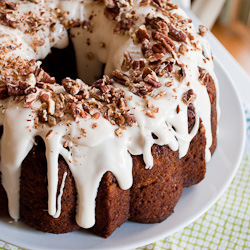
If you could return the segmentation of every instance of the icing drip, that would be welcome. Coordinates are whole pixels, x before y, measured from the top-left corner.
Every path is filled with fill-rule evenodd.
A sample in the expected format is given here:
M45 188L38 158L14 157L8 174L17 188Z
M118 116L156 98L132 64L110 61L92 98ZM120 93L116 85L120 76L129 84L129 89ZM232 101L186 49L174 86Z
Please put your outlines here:
M58 218L60 216L61 212L61 199L63 194L63 190L65 185L65 181L67 176L67 172L65 172L63 176L63 178L62 183L60 188L60 192L57 199L57 208L58 206L56 214L55 213L54 218Z
M96 122L92 119L80 119L76 121L68 114L58 123L53 126L41 126L37 128L35 121L36 115L35 108L40 108L42 104L39 98L34 102L32 107L24 108L21 102L17 103L11 98L0 100L1 105L0 122L4 127L1 143L1 164L2 182L8 196L10 216L17 221L19 217L19 181L21 165L34 144L35 136L41 136L45 143L48 174L48 213L57 219L60 215L62 195L67 173L64 174L59 196L57 198L58 176L58 159L60 155L65 159L75 180L78 196L78 204L76 220L79 225L84 228L92 227L95 222L95 199L102 176L109 170L113 173L122 189L129 189L132 184L132 160L131 155L142 155L147 169L153 167L153 158L151 154L152 144L167 145L174 151L179 150L179 158L184 157L188 150L190 142L197 133L201 119L205 129L206 139L206 161L210 159L211 155L209 149L212 143L210 108L210 102L206 87L199 80L199 72L198 67L206 70L212 77L216 85L218 94L218 84L213 71L213 64L210 50L206 40L197 34L190 23L186 30L193 35L197 45L186 43L188 51L174 60L181 60L185 73L185 78L181 82L175 77L170 78L158 77L162 87L154 89L154 93L143 98L130 91L129 87L115 81L114 86L123 89L127 107L137 122L137 126L129 126L124 129L115 124L113 125L101 115ZM129 70L122 70L124 52L129 53L133 60L143 58L141 47L133 43L132 36L113 33L116 23L103 15L104 6L91 1L65 1L42 1L37 4L26 2L19 4L18 15L23 15L27 9L31 9L35 15L40 17L40 12L44 12L44 29L40 29L34 34L26 34L23 30L27 29L24 22L17 30L1 25L0 32L7 35L0 36L0 46L12 45L17 49L7 51L4 55L4 60L20 57L27 60L44 58L49 52L51 47L64 48L68 42L67 32L50 11L56 7L68 13L68 18L77 20L81 23L91 18L92 31L86 30L81 27L73 27L70 31L76 52L78 75L87 82L92 84L102 73L102 65L105 64L105 74L110 75L116 68L124 74L129 74ZM145 13L155 17L159 17L169 22L169 18L151 6L140 7L136 1L125 8L127 12L136 10L137 19L135 25L135 30L145 22ZM192 89L197 97L192 103L195 108L196 120L191 132L188 131L188 105L182 101L185 93ZM50 88L57 93L68 94L62 86L50 84ZM36 85L35 74L31 72L29 81ZM182 10L178 9L171 11L181 16L186 17ZM39 96L50 91L39 88ZM34 47L34 41L42 41L43 45ZM164 53L163 59L171 58L171 53ZM178 52L180 43L174 42ZM175 65L173 71L178 71L180 67ZM121 135L117 136L115 132L121 131ZM48 27L53 23L53 31ZM203 50L207 59L204 61ZM34 67L39 68L38 61Z

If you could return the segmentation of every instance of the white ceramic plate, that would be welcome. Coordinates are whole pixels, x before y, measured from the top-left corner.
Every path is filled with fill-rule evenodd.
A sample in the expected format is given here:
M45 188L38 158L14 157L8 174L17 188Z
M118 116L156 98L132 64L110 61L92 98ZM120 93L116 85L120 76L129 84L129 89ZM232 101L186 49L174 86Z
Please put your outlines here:
M130 249L151 243L167 236L183 228L195 220L211 207L226 189L232 180L238 168L243 153L245 142L245 126L244 113L241 105L241 101L234 86L225 70L220 63L215 60L215 67L220 87L220 99L221 115L219 123L219 127L218 146L212 160L208 163L206 178L199 184L184 190L183 194L178 204L175 209L175 213L169 217L166 221L158 224L142 224L127 222L120 228L115 231L107 240L90 234L82 230L76 232L60 235L45 234L34 230L26 226L22 222L14 223L9 223L9 219L1 219L0 224L0 239L23 248L30 249L52 249L70 249L74 250L79 249L116 249Z

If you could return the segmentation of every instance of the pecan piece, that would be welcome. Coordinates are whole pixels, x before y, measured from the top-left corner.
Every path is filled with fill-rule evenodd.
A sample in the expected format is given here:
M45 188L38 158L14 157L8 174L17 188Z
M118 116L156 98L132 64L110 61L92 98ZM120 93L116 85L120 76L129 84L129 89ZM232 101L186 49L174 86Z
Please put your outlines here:
M42 82L52 84L56 83L55 77L51 77L48 73L44 72L42 80Z
M148 75L144 78L144 80L145 82L154 87L157 88L161 87L161 83L152 75L150 74Z
M203 37L207 34L208 30L208 28L207 27L203 25L199 25L199 34Z
M141 42L144 40L142 39L148 39L149 41L150 37L148 33L145 25L141 25L135 33L138 40Z
M132 69L135 70L140 70L144 68L146 64L145 60L143 59L139 59L141 60L134 60L132 63Z
M147 58L151 56L152 54L153 56L153 52L151 44L149 40L144 38L142 42L142 45L141 50L143 55Z
M81 80L80 79L72 80L72 79L68 77L64 79L63 78L62 82L61 82L66 91L72 95L76 95L81 91L86 90L88 88L87 84L86 84Z
M181 82L185 79L186 76L185 69L182 67L180 70L176 71L176 75L177 79Z
M119 128L115 130L115 132L116 136L121 137L123 134L123 132L121 128Z
M141 0L140 5L141 6L148 6L150 4L150 0Z
M40 122L45 123L48 119L47 110L45 109L40 109L38 112L38 118Z
M121 73L120 71L116 69L117 70L114 70L111 74L113 79L117 82L121 84L126 86L129 85L130 81L129 77L125 74Z
M116 4L114 0L104 0L105 6L108 8L112 8L116 7Z
M156 53L160 53L165 54L166 52L166 50L162 44L154 44L152 47L153 52Z
M137 126L138 124L133 115L129 114L125 114L124 116L126 120L126 122L129 126L133 127L131 126Z
M77 121L81 118L87 118L88 116L87 112L84 111L82 107L81 103L72 103L70 106L70 110L73 117L75 121Z
M170 23L168 23L169 32L169 36L170 34L175 40L181 42L185 42L186 44L187 35L182 31L176 28Z
M182 97L182 101L187 105L188 105L193 102L194 102L197 96L196 95L193 90L194 89L189 89L188 91L184 93Z
M131 67L132 59L129 53L125 51L124 53L124 57L121 68L123 71L126 71L130 69Z
M114 29L114 32L117 33L123 34L127 31L131 31L130 30L135 23L133 19L125 19L127 20L122 20L117 23Z
M154 40L157 40L161 42L166 49L170 52L173 50L176 51L176 48L174 43L173 40L166 35L157 31L153 30L152 32L152 36ZM171 48L173 49L169 49L169 45Z
M47 103L50 97L49 96L47 93L45 93L41 95L40 98L41 102L43 103L43 102Z
M199 80L202 84L206 85L210 80L210 78L209 74L205 69L199 68L199 74L200 72Z
M186 45L185 44L181 44L179 48L179 53L183 55L185 55L188 51L188 49Z
M104 11L104 14L108 19L115 20L118 15L119 15L120 11L120 9L115 1L112 0L107 2L109 2L109 4L107 4L107 6Z

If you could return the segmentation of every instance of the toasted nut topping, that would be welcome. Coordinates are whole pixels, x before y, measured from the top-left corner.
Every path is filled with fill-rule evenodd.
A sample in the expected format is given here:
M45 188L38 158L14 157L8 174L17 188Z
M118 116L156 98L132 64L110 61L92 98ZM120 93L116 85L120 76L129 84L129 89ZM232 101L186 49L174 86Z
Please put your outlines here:
M124 85L126 85L124 86L129 85L130 81L129 77L125 74L121 73L120 71L116 69L116 70L113 71L112 74L113 79L119 83Z
M50 129L46 135L47 140L48 139L51 138L53 132L52 128L51 131Z
M146 115L152 118L156 118L153 111L149 110L147 110L146 113Z
M130 69L131 67L132 58L131 57L129 53L125 52L124 55L124 57L121 68L123 71L126 71Z
M199 25L199 34L203 37L207 34L208 30L208 28L202 25Z
M148 33L145 25L141 25L136 32L135 31L136 36L141 43L143 40L144 39L148 39L149 41L150 37Z
M115 132L116 136L121 137L123 134L123 132L121 128L119 128L115 130Z
M185 55L186 54L188 50L186 45L185 44L181 44L179 48L179 50L180 54Z
M193 89L189 89L188 91L184 93L182 97L182 101L187 105L188 105L193 102L194 102L196 98L196 94L194 93Z

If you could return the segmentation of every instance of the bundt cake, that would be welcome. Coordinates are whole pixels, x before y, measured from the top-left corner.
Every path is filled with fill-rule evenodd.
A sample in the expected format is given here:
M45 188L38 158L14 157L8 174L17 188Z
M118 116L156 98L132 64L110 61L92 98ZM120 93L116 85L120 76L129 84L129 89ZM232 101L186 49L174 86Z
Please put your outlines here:
M216 148L218 101L218 88L213 69L213 60L209 46L204 37L208 30L201 25L197 33L192 22L178 6L169 0L39 0L9 1L0 1L0 114L1 128L0 215L9 214L15 220L19 219L37 230L58 234L74 231L80 227L88 229L101 236L106 237L128 220L144 223L160 222L172 214L184 188L200 182L205 176L207 162Z

